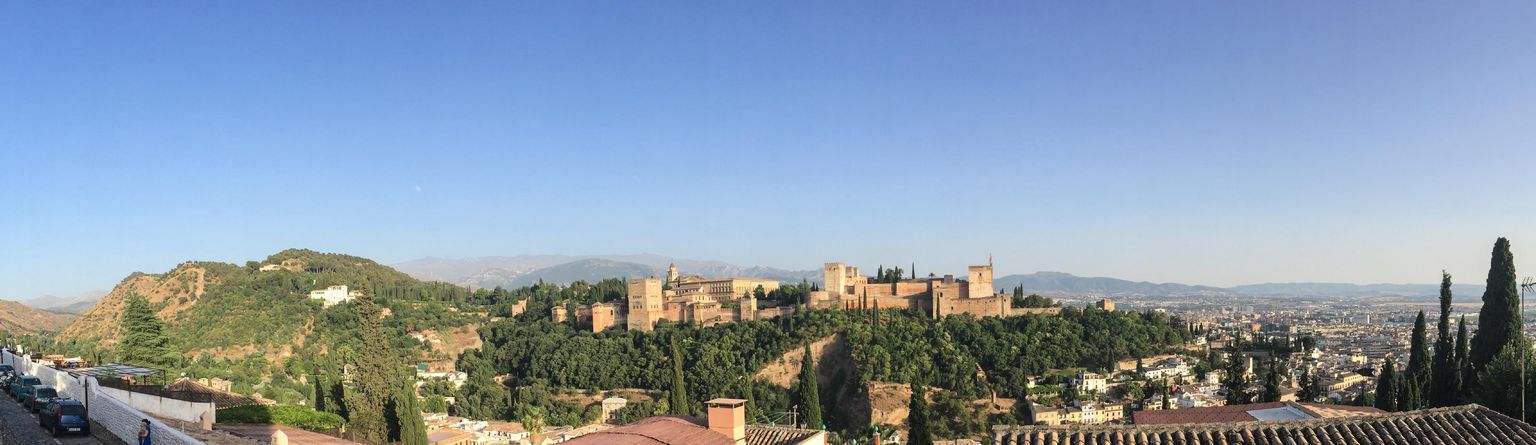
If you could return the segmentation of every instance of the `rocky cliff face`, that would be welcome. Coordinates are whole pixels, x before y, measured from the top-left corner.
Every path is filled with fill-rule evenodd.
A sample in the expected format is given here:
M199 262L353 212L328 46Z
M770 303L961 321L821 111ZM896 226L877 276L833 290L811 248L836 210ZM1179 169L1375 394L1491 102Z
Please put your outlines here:
M126 278L96 304L75 319L60 333L62 337L73 339L97 339L102 346L111 346L122 338L120 323L121 314L129 295L136 294L146 299L157 311L157 315L163 320L173 320L176 314L192 305L222 278L218 267L207 263L187 262L164 274L134 273ZM231 265L217 265L225 267L235 267Z

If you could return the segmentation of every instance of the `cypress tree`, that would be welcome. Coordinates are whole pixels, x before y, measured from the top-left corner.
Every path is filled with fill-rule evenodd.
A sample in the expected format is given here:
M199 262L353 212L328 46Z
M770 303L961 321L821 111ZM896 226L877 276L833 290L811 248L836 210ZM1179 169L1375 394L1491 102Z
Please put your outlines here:
M669 403L672 414L681 415L687 415L692 411L688 400L684 378L681 348L675 333L671 340L672 358L672 382L669 398Z
M397 356L393 350L380 320L382 312L371 297L364 296L355 300L360 324L361 350L357 357L356 371L353 377L353 390L347 403L350 414L351 429L364 441L375 443L384 443L390 440L390 428L388 417L392 416L388 409L391 400L398 390L397 379L401 371Z
M1172 407L1169 394L1171 390L1165 379L1165 381L1162 389L1161 404L1161 408L1164 410L1168 410L1172 409Z
M428 445L428 438L425 424L416 400L413 388L408 386L401 393L396 396L393 404L395 408L394 416L397 425L394 429L399 432L396 439L405 445Z
M1303 366L1301 375L1298 380L1299 388L1297 395L1298 401L1303 402L1313 402L1318 398L1316 381L1314 381L1310 368Z
M1437 327L1437 338L1435 343L1432 367L1432 383L1426 385L1430 392L1429 397L1430 405L1434 407L1452 406L1456 403L1458 391L1457 375L1460 371L1456 361L1455 340L1450 329L1450 319L1452 308L1451 275L1443 271L1440 292L1440 315Z
M1397 410L1396 404L1398 400L1397 389L1397 383L1395 377L1394 364L1392 359L1388 357L1383 368L1378 376L1375 399L1375 407L1384 411L1392 412Z
M1521 322L1518 318L1519 301L1514 263L1508 240L1502 237L1497 239L1492 252L1486 288L1483 297L1483 304L1479 314L1479 325L1476 334L1472 337L1470 347L1470 361L1474 372L1479 372L1508 344L1521 332Z
M804 406L805 412L805 423L808 428L819 429L823 427L823 422L814 359L812 355L810 345L807 345L804 350L804 356L799 381L800 404Z
M330 408L327 402L329 394L328 395L329 388L323 375L315 375L313 383L314 388L313 409L320 412L330 412Z
M1406 411L1418 409L1423 405L1422 400L1422 390L1415 380L1409 379L1400 379L1397 391L1398 398L1397 407L1399 410Z
M1465 321L1466 316L1463 314L1458 322L1458 330L1456 340L1456 353L1455 363L1458 370L1456 377L1456 387L1462 399L1471 393L1470 386L1469 386L1474 379L1473 371L1471 367L1469 355L1469 338Z
M1249 391L1244 357L1241 353L1239 348L1234 348L1226 365L1221 383L1223 388L1227 391L1226 400L1228 405L1236 405L1253 403L1253 394Z
M1430 372L1430 357L1428 347L1427 335L1426 314L1421 309L1417 316L1411 339L1410 356L1404 379L1402 379L1399 408L1405 410L1417 409L1422 406L1422 397Z
M909 437L907 443L911 445L933 445L933 441L926 397L926 388L913 383L910 387L913 394L909 400L909 414L907 419L908 433Z
M1279 402L1281 397L1280 388L1281 379L1280 378L1280 363L1272 358L1269 364L1263 391L1260 402Z

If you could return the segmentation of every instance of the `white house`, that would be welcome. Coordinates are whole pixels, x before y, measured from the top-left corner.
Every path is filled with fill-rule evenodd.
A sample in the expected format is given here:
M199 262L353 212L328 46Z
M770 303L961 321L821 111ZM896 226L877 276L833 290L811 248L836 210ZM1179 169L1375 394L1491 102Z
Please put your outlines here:
M344 302L349 301L359 293L349 292L347 286L343 285L334 285L322 290L317 290L311 291L309 298L322 300L325 307L329 307Z
M1078 391L1092 393L1096 394L1103 391L1107 388L1107 378L1103 375L1095 373L1082 372L1073 381L1074 385Z

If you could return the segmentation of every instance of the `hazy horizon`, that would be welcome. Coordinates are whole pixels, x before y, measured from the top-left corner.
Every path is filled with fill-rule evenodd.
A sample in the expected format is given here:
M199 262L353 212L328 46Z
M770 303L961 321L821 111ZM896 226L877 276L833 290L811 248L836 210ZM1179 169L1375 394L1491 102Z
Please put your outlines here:
M1522 194L1536 190L1536 124L1536 3L967 3L902 2L663 4L611 3L396 5L356 3L102 4L15 2L0 4L0 261L0 298L20 300L109 288L131 272L162 272L187 259L242 262L294 247L352 254L391 264L427 256L455 258L543 252L639 252L796 270L836 260L865 267L916 261L920 270L952 270L996 258L998 276L1046 270L1132 280L1222 286L1269 282L1435 283L1444 268L1460 283L1482 283L1495 237L1510 237L1518 266L1526 243L1536 243L1536 208Z

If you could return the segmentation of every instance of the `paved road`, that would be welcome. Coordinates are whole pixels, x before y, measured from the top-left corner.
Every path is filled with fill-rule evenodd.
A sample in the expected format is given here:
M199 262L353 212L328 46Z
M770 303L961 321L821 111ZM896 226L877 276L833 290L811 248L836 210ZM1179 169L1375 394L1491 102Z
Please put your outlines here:
M103 442L94 437L86 436L62 436L56 439L39 426L37 417L7 395L0 391L0 443L7 445L117 445Z

